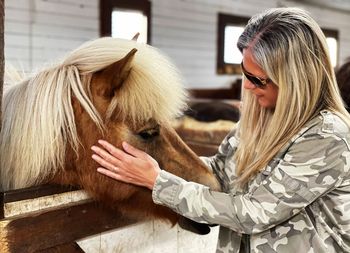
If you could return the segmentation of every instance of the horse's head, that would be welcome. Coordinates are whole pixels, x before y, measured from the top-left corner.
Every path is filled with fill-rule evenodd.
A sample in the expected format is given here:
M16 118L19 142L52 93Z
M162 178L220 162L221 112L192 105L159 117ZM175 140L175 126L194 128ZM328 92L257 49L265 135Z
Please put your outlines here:
M122 141L126 141L139 148L147 152L157 160L162 168L173 173L181 176L186 179L202 183L214 187L216 183L213 177L207 176L210 174L204 165L198 158L179 137L170 125L170 120L180 113L185 105L184 100L186 96L179 78L174 71L168 71L168 73L157 73L157 66L148 66L147 63L151 59L143 59L141 54L140 59L146 62L142 73L138 73L139 67L135 66L134 60L138 55L137 49L133 48L125 57L93 75L91 82L91 91L94 103L100 113L104 119L106 131L106 138L116 146L121 147ZM162 68L173 68L169 62ZM154 68L153 73L147 73L150 68ZM162 77L149 75L156 75L165 75ZM157 51L157 57L162 57ZM147 50L154 50L148 46ZM165 59L162 64L166 64Z
M152 202L150 191L143 188L119 182L97 173L97 165L91 158L92 152L89 147L97 144L98 139L103 138L120 148L122 141L126 141L138 148L147 152L157 160L161 168L189 180L205 184L218 189L217 181L197 156L188 148L171 127L170 123L185 107L186 94L176 68L156 48L130 41L108 38L103 38L88 43L74 51L54 70L47 71L29 81L28 86L40 86L37 90L42 96L38 98L42 103L32 99L38 107L30 108L47 115L36 116L36 129L28 127L29 134L33 138L25 137L46 149L50 149L49 155L54 155L57 162L40 167L42 171L53 165L63 165L61 169L50 169L51 173L35 171L40 178L36 183L51 182L80 185L94 197L110 207L118 207L122 211L168 218L174 221L174 217L164 207L155 207ZM2 152L7 149L6 139L2 138ZM46 125L56 130L40 132ZM55 147L48 147L50 144L61 148L54 154ZM46 152L33 151L39 157ZM29 158L20 165L31 163ZM24 103L23 110L32 105ZM44 84L53 86L46 89ZM34 167L38 162L28 166ZM53 122L46 123L45 119ZM8 161L9 168L13 167Z
M122 58L116 58L114 62L92 74L89 84L91 99L102 120L102 132L83 108L80 103L75 102L75 114L80 141L85 148L84 151L79 152L81 156L76 163L77 170L83 174L81 184L94 195L105 203L112 203L126 198L125 204L130 207L128 212L140 209L144 212L147 210L156 215L163 215L163 208L154 208L151 202L151 193L139 187L117 182L96 173L97 164L92 161L89 147L96 145L98 138L105 138L116 146L121 147L122 141L126 141L138 148L144 150L157 160L161 168L180 176L188 180L199 182L217 188L217 182L197 156L189 149L170 126L170 120L180 113L185 105L186 94L181 81L173 65L162 55L152 47L131 42L123 42L127 44ZM119 40L114 40L115 47L118 47Z

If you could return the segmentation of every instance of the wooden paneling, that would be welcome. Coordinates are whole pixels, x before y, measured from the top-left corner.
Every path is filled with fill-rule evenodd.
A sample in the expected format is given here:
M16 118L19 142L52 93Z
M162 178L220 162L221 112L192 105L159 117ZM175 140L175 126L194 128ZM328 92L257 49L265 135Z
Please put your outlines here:
M13 0L5 2L5 49L6 61L21 70L28 72L48 61L53 61L88 40L98 37L98 0L80 0L75 1L65 0L47 0Z
M216 74L216 60L217 12L249 16L267 8L281 6L299 6L307 9L323 28L339 29L340 46L339 50L340 62L350 55L350 39L347 32L350 28L350 18L347 12L332 10L310 5L305 5L300 2L269 0L265 1L255 0L223 0L219 1L213 0L151 0L152 20L152 44L158 47L170 56L183 73L186 85L190 88L217 88L228 87L236 80L237 76L220 75ZM47 61L62 56L64 52L71 50L85 41L99 36L99 0L12 0L5 2L6 12L5 35L5 48L6 59L16 66L20 66L20 61L26 70L30 70Z

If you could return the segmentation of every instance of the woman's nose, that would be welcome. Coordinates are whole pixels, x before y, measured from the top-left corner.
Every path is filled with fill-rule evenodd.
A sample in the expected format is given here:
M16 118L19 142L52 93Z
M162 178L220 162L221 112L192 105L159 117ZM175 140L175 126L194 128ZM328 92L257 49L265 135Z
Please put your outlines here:
M257 87L248 80L247 79L243 79L243 87L248 90L250 90L255 88Z

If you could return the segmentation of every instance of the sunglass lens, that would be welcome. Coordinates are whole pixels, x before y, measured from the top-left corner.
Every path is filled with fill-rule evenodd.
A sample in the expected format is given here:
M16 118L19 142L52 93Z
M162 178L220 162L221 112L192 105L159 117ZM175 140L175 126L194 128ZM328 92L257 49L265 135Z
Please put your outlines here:
M251 76L245 74L246 78L253 84L257 87L260 88L262 88L264 86L258 78Z

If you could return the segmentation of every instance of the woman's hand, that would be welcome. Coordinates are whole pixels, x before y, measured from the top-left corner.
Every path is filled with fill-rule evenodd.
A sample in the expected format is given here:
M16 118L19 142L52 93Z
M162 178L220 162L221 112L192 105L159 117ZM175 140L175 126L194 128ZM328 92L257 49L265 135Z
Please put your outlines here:
M97 169L98 172L114 179L133 184L146 187L152 190L156 179L160 171L157 161L146 153L124 142L122 144L124 151L115 147L111 144L103 140L99 140L98 142L103 148L96 146L92 146L91 149L96 153L92 155L93 159L102 166Z

